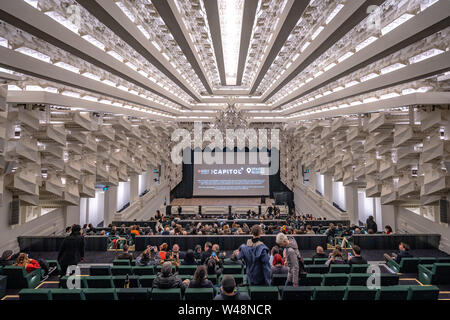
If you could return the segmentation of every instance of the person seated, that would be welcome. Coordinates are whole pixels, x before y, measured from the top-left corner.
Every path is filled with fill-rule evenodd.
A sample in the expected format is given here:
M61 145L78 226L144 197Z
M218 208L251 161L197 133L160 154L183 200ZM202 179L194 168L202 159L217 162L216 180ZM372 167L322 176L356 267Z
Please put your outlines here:
M340 251L336 249L334 249L329 259L325 264L328 266L331 264L344 264L346 263Z
M239 259L238 258L236 252L233 252L230 258L228 258L224 259L223 264L226 265L239 265L243 266L244 265L242 261Z
M308 226L307 224L305 233L308 234L315 234L315 232L313 231L311 226L309 224Z
M194 251L191 249L189 249L186 253L184 257L184 259L182 263L180 264L185 265L197 265L197 259L195 257Z
M141 253L141 255L137 257L135 262L136 266L143 266L158 265L161 259L157 251L157 247L147 246L147 249Z
M393 232L392 227L390 225L386 225L385 228L385 229L384 233L388 235L392 234Z
M334 244L334 240L336 233L336 229L333 223L331 223L330 222L329 227L325 232L326 237L327 235L327 242L331 244L332 245Z
M136 235L136 236L140 236L139 226L136 225L132 227L130 231L130 233Z
M129 260L130 262L131 263L133 259L134 259L132 254L130 252L129 254L129 249L128 245L125 244L123 247L123 252L118 255L117 258L119 260Z
M348 264L352 265L353 264L367 264L367 260L361 256L361 248L357 245L353 245L352 252L352 254L349 253L348 256Z
M159 255L161 260L167 260L169 257L167 253L168 249L168 247L169 247L167 243L162 243L164 244L161 244L159 249L160 251L159 250Z
M25 267L26 272L29 273L40 268L40 267L39 263L35 260L34 259L30 259L26 253L20 253L16 260L16 262L12 265L17 266L21 266Z
M189 288L213 288L214 296L217 294L216 289L213 284L209 279L208 281L208 276L207 269L205 265L202 265L198 266L194 274L193 279L189 284Z
M201 245L196 245L194 249L194 255L196 260L201 260L202 256L202 249Z
M14 254L12 250L7 250L3 252L0 258L0 266L4 267L5 266L9 266L14 264L18 256L18 254Z
M384 254L385 260L388 261L392 259L394 259L396 263L400 264L402 259L405 258L409 258L413 257L410 253L409 251L410 249L409 245L403 242L402 241L399 245L399 251L396 253L392 253L390 257L388 254Z
M67 228L66 226L65 232L65 236L69 236L71 234L71 230L72 228L73 227L69 226Z
M215 275L219 276L222 274L223 270L223 268L217 256L216 257L214 253L213 254L208 260L206 265L207 267L207 273L211 275Z
M222 278L221 285L221 292L213 299L216 300L233 300L237 301L242 300L250 300L250 298L247 293L242 293L237 289L235 280L233 276L231 275L226 275Z
M189 279L182 281L178 274L172 272L173 267L171 262L164 262L162 265L161 272L159 272L153 282L152 287L155 288L164 289L177 288L181 288L182 292L188 287L190 283Z
M275 274L288 274L289 269L285 266L285 262L281 255L277 253L277 254L274 255L274 257L271 269L272 273L272 275Z
M319 258L328 258L328 257L324 251L323 247L319 246L316 247L316 252L314 256L312 258L314 263L314 259Z
M212 253L212 243L208 241L209 242L206 242L204 246L204 250L201 255L201 264L206 264L208 259L211 257Z
M182 253L178 244L174 244L172 248L172 252L171 254L173 257L173 259L184 259L185 255L183 251Z

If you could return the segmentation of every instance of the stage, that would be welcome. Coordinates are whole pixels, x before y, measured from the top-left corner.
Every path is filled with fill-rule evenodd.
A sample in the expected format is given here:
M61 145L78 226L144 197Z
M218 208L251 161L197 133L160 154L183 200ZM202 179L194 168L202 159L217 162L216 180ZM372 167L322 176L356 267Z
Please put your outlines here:
M172 206L230 206L256 206L261 205L261 197L231 197L227 198L225 197L220 198L214 197L206 197L202 198L180 198L174 199L171 203ZM272 205L274 202L274 200L267 197L264 199L266 200L265 205Z

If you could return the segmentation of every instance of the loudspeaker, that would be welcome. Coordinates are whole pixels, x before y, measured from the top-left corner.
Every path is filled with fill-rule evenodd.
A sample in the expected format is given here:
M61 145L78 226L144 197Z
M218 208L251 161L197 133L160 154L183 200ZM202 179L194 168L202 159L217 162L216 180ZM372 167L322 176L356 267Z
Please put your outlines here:
M450 223L449 206L449 202L446 200L441 200L439 201L440 211L440 221L443 223Z
M15 225L19 224L20 212L20 200L13 200L11 204L11 214L10 225Z
M201 216L202 212L202 206L198 206L198 212Z
M228 212L230 216L232 213L232 206L230 206L232 205L228 206Z
M265 204L266 200L264 196L262 196L261 199L261 204Z
M261 215L262 213L262 209L260 204L258 207L258 215Z
M171 215L172 206L171 205L167 205L169 206L166 206L166 215Z

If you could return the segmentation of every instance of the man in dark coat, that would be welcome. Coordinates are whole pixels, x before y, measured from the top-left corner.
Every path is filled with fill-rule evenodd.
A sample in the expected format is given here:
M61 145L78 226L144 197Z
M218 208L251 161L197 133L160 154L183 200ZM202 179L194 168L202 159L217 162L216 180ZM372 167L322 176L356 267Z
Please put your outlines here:
M83 236L81 234L81 228L78 224L72 227L72 233L67 237L64 240L59 251L58 257L58 261L60 265L62 270L62 274L65 275L67 271L68 266L75 265L84 260L84 255L85 245Z

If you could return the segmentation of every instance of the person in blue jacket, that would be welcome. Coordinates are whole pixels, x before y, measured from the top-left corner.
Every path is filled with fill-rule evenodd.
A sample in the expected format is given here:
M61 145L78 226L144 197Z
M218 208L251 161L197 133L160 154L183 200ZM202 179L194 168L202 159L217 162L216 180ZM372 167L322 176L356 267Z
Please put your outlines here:
M249 239L246 244L243 244L235 253L238 259L241 259L245 262L248 282L252 286L270 286L271 272L269 248L260 240L262 230L259 225L254 225L251 229L252 239Z

